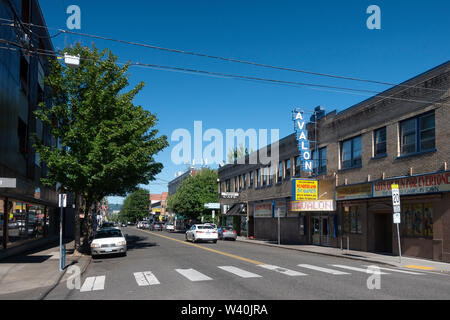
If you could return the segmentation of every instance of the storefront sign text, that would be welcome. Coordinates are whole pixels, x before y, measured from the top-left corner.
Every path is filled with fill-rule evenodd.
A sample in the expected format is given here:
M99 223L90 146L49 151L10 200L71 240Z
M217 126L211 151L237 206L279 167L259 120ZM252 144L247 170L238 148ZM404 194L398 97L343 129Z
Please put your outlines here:
M318 198L318 181L316 180L297 179L293 179L292 181L293 195L292 201L307 200L317 200Z
M336 209L335 201L333 200L317 200L315 201L291 201L291 211L335 211Z

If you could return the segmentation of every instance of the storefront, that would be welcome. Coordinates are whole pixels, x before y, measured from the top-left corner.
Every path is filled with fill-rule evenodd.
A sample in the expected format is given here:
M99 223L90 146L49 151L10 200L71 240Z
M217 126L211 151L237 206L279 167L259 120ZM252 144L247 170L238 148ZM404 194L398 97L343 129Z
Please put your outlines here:
M343 221L343 235L350 237L351 249L398 255L397 236L393 223L393 216L391 189L392 184L399 184L401 200L401 221L399 226L402 251L402 255L438 260L450 261L450 254L446 253L444 248L449 245L450 241L445 231L445 223L450 220L450 171L438 173L386 179L358 185L336 187L336 199L338 203L338 211Z
M290 215L298 214L302 226L300 232L303 237L303 243L306 243L316 245L330 246L335 244L337 235L337 226L336 206L334 200L309 200L305 201L290 201Z
M18 200L13 198L5 197L0 196L0 229L1 249L9 249L22 244L56 234L58 222L55 207L51 207L39 200L31 201Z

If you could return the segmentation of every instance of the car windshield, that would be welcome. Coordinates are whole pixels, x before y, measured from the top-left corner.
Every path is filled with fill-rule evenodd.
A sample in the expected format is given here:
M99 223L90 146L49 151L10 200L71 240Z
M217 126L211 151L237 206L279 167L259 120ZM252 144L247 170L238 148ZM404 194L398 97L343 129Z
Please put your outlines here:
M110 238L115 237L123 237L121 231L117 229L106 229L104 230L98 231L95 236L94 239Z
M233 227L223 227L223 230L229 231L233 231Z

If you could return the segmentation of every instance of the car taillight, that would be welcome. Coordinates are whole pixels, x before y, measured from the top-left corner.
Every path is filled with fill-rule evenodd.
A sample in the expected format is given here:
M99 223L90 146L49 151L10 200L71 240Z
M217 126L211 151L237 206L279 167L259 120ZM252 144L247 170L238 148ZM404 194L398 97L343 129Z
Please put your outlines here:
M232 231L235 233L233 234L237 234L237 231L236 230Z
M203 231L197 231L197 233L203 233Z

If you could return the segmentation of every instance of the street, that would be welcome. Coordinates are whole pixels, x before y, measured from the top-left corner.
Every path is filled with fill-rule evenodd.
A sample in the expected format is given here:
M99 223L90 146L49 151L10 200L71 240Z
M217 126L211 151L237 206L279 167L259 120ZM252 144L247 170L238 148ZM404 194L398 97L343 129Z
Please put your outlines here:
M379 288L368 289L368 278L375 275L366 273L368 264L361 261L317 255L279 248L266 247L237 241L219 241L215 244L186 242L184 233L153 232L127 227L122 230L127 235L128 253L127 257L103 257L93 260L85 273L81 276L81 287L77 289L68 289L66 283L61 283L45 299L80 300L106 299L135 300L271 300L322 299L326 300L341 299L450 299L450 275L380 266L381 270Z

